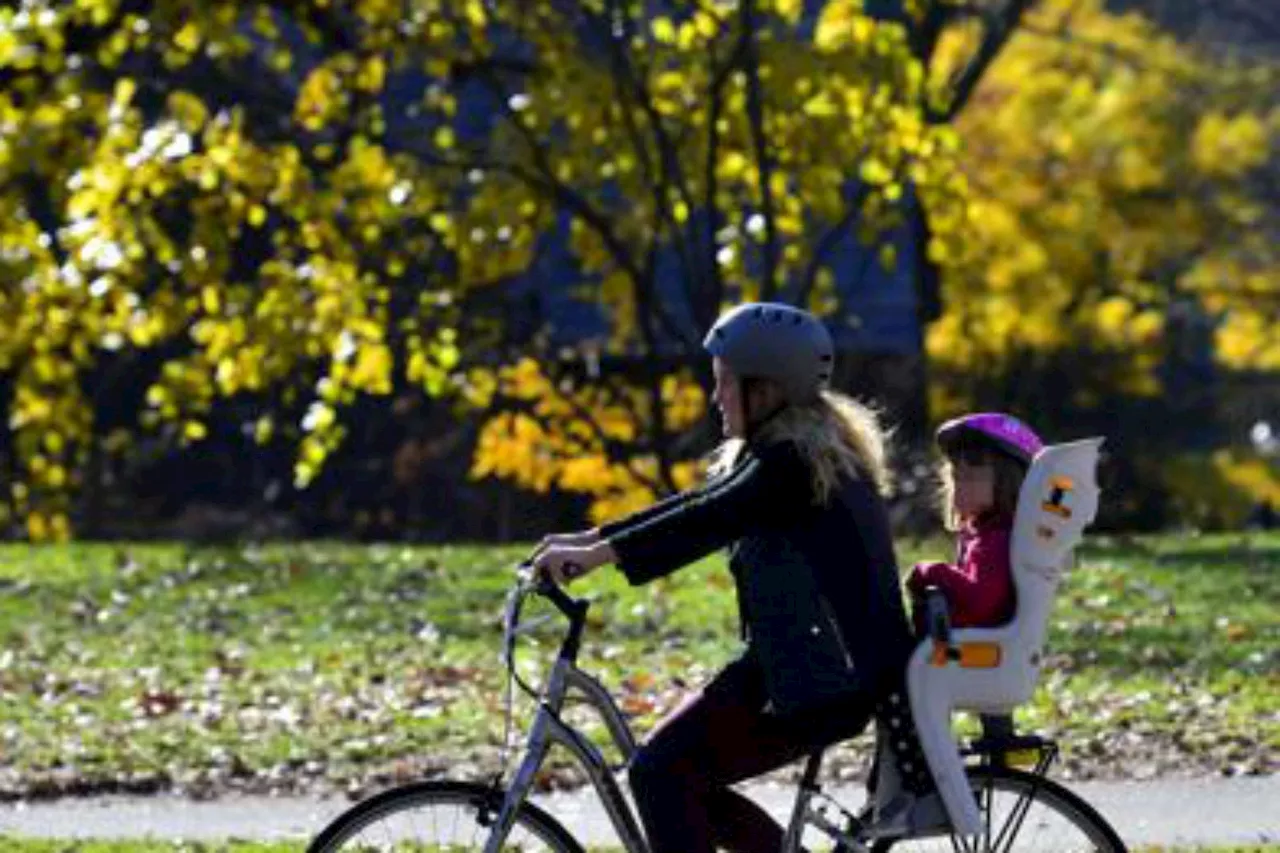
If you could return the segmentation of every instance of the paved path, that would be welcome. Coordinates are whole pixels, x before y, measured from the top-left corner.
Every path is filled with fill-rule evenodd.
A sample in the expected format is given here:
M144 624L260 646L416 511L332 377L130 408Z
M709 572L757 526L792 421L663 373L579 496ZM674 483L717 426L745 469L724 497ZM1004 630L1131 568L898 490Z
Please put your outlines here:
M0 832L41 837L111 838L148 836L167 839L306 838L349 804L346 800L231 798L200 802L162 797L110 797L0 806ZM1191 845L1264 842L1280 845L1280 776L1254 778L1100 783L1075 783L1070 786L1102 812L1129 844ZM582 793L538 797L538 802L562 820L579 838L590 844L617 844L616 835L593 798ZM780 785L762 784L747 787L746 791L779 816L787 814L790 789ZM855 788L837 795L841 802L856 803L862 798Z

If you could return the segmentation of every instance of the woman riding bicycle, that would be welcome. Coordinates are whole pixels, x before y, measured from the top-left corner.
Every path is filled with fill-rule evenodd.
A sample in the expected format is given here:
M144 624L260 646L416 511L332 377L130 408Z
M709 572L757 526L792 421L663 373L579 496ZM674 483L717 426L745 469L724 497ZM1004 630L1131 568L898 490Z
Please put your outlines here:
M703 344L713 358L715 397L726 437L708 482L619 521L589 531L548 536L533 555L535 569L558 582L575 579L603 564L615 563L633 584L644 584L729 545L745 644L745 651L654 730L629 767L632 788L653 853L712 851L715 846L744 853L779 850L783 831L763 810L728 786L782 766L814 750L857 735L875 715L897 732L911 732L901 677L914 643L902 599L883 494L887 479L883 434L871 410L829 389L834 347L824 325L808 312L781 304L749 303L725 314L709 332ZM913 736L892 739L906 788L918 792L931 785Z

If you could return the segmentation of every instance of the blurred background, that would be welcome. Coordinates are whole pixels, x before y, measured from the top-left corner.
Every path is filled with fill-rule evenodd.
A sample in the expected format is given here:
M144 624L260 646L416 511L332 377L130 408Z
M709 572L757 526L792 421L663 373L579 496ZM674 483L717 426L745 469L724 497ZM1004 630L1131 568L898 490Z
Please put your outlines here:
M1275 526L1280 486L1280 6L1248 0L864 0L583 0L260 3L23 0L0 9L0 376L3 529L8 538L221 540L255 537L508 541L605 520L695 482L719 431L705 405L710 376L700 337L724 307L753 298L805 305L825 318L839 346L838 387L877 404L895 427L896 521L904 534L934 531L930 442L935 424L966 409L1008 409L1054 440L1107 436L1102 530L1133 531Z

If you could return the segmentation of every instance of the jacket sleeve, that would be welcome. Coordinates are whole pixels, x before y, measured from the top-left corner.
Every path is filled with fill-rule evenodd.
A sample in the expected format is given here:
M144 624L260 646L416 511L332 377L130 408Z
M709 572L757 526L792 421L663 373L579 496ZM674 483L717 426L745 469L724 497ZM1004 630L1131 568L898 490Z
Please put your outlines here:
M655 517L671 511L692 499L698 494L698 490L694 489L667 496L645 508L611 522L604 523L599 527L601 538L610 539L615 535L632 527L643 524Z
M957 627L995 625L1006 617L1011 603L1012 591L1008 531L993 529L975 535L962 545L959 563L934 562L917 564L908 578L907 586L914 595L921 595L927 586L936 586L944 593L949 606L952 624Z
M607 537L618 557L617 565L634 586L666 575L725 546L756 528L776 524L810 501L807 468L794 451L781 444L749 456L726 475L664 502L662 509L651 513L647 510L611 528Z

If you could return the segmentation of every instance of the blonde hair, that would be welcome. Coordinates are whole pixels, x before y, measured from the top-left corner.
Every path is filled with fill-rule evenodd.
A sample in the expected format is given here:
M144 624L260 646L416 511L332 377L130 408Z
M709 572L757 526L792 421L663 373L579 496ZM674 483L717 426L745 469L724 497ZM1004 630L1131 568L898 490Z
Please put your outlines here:
M815 503L826 504L842 478L869 479L882 497L890 492L890 478L887 457L888 430L882 427L877 412L866 404L834 391L823 391L813 403L789 405L761 426L758 437L770 441L788 441L795 444L812 472L812 483ZM715 452L709 473L715 475L730 468L746 445L742 438L726 440Z

